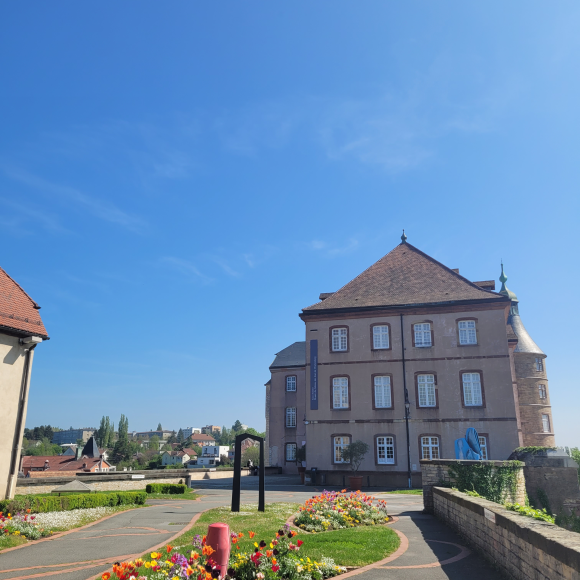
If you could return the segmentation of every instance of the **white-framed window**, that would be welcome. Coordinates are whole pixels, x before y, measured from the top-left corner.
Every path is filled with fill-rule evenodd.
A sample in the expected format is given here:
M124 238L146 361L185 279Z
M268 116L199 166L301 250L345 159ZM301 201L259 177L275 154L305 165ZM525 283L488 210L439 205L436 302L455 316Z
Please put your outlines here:
M336 328L332 329L332 351L346 351L348 347L347 338L347 330L346 326L341 328Z
M461 345L477 344L476 324L474 320L468 320L466 321L461 321L458 323L459 333L459 340Z
M343 459L342 455L344 448L350 444L350 436L335 436L333 439L333 449L334 463L347 463Z
M394 437L390 436L378 436L377 439L377 464L395 464L394 445Z
M338 409L349 408L348 385L348 377L337 377L333 379L333 408Z
M544 370L543 366L543 362L542 358L536 357L535 360L536 371L538 372L542 372Z
M392 407L391 388L391 381L390 376L374 376L374 386L375 408L388 408Z
M542 424L543 432L547 433L551 432L550 427L550 418L548 414L542 414Z
M547 398L547 394L546 387L544 384L540 384L538 385L539 393L539 398L541 399L545 399Z
M297 444L295 443L290 443L286 444L286 461L294 461L296 460L296 456Z
M286 427L296 427L296 408L294 407L290 407L286 408Z
M482 398L481 377L479 373L462 373L462 377L464 401L465 406L482 406L483 402Z
M480 447L482 452L482 459L484 460L488 460L489 456L488 457L488 452L487 437L485 436L478 436L479 442Z
M286 379L286 391L291 392L296 391L296 376L287 376Z
M435 378L433 374L423 374L417 376L418 384L419 406L422 407L436 407Z
M427 459L432 460L440 458L439 447L439 438L436 436L425 436L421 438L421 455L422 459Z
M432 347L431 332L431 323L418 323L414 325L414 329L415 347Z
M373 326L373 349L388 349L390 344L389 339L389 328L388 324L383 326Z

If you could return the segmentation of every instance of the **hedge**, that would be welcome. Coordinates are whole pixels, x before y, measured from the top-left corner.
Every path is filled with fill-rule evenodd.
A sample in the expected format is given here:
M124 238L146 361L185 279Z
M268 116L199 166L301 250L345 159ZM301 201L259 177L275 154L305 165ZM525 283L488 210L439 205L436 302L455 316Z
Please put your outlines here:
M146 491L149 495L151 493L168 494L185 494L187 486L182 484L146 484Z
M56 511L66 511L75 509L108 506L114 506L134 504L139 505L144 505L147 498L146 492L142 491L135 492L119 492L75 494L59 496L40 497L33 495L18 496L13 499L9 499L0 501L0 512L7 513L15 513L25 511L30 508L31 513L40 513Z

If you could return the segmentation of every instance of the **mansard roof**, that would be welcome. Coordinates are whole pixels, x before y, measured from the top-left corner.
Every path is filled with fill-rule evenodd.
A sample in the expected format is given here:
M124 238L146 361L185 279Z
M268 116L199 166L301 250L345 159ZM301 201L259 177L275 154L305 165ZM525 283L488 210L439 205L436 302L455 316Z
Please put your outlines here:
M322 301L303 309L304 314L315 313L321 311L360 308L369 308L452 303L466 301L506 302L506 298L493 291L483 289L405 241L336 292L328 295Z
M279 368L300 367L304 367L306 364L306 341L296 342L277 353L274 362L270 365L269 369Z
M16 282L0 267L0 332L2 328L10 331L14 331L19 335L35 335L43 338L48 339L47 333L38 311L40 308Z

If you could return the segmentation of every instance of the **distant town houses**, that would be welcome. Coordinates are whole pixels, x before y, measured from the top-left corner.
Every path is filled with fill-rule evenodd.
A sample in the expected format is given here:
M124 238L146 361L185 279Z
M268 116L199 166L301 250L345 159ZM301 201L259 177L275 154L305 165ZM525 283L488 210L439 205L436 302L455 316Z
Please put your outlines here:
M151 430L149 431L140 432L134 431L130 434L132 438L138 440L142 439L148 441L154 436L158 437L161 440L168 440L171 436L176 434L176 432L171 430Z
M204 434L214 435L213 434L219 435L221 432L221 428L220 426L212 425L208 425L206 426L201 428L201 433Z
M204 433L199 434L193 434L191 437L191 444L197 446L203 447L205 445L215 445L216 441L213 437Z
M193 460L197 459L197 455L194 449L186 448L182 450L164 451L162 455L162 466L175 465L183 465Z
M181 428L182 433L185 440L189 438L191 436L195 434L200 434L202 433L201 428L189 427L185 427L187 428Z
M209 445L204 445L202 448L202 454L194 460L188 462L188 467L214 467L218 465L222 456L228 457L229 450L229 446Z
M95 437L91 437L83 448L75 447L70 446L64 454L55 456L25 456L21 457L20 470L26 477L44 477L73 476L79 473L102 473L116 470L103 456L102 452L98 447Z

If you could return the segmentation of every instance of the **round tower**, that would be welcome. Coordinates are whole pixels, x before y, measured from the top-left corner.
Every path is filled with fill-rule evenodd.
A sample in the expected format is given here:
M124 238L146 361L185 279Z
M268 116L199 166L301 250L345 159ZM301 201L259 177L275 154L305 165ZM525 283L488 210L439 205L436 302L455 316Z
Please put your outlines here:
M506 287L507 276L505 275L502 262L500 281L503 284L499 293L510 298L511 304L507 323L509 332L510 326L517 338L517 344L513 351L515 374L518 392L520 417L523 440L523 446L555 446L554 427L552 417L546 368L546 355L537 345L526 330L519 314L519 302L516 295Z

